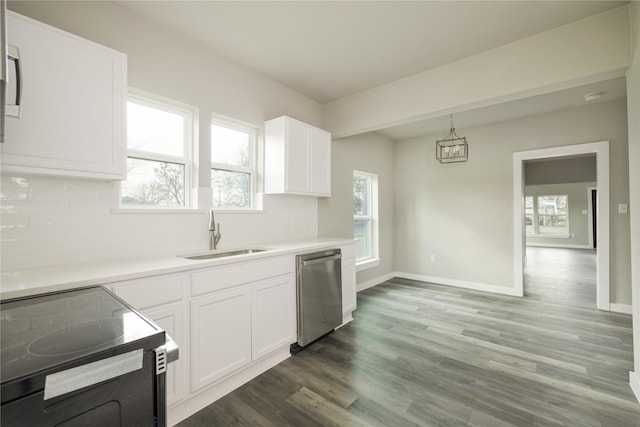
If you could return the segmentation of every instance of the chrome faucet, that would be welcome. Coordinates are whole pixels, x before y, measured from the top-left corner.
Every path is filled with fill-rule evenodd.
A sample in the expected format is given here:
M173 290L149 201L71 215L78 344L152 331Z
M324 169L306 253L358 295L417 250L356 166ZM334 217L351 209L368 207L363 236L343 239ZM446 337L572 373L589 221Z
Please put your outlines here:
M209 250L213 250L217 249L217 245L221 238L220 227L219 223L215 224L214 212L213 208L210 210L209 227L210 235Z

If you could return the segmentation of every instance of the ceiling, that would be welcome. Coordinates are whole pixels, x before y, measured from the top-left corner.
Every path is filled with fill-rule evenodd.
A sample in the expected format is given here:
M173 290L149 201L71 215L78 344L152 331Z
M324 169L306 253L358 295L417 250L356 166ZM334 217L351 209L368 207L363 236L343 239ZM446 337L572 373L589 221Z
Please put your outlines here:
M318 102L323 104L551 29L624 5L627 1L265 1L135 1L123 0L115 3L177 32L189 39L250 68ZM517 108L508 103L456 115L456 123L469 126L562 108L584 102L583 95L593 88L584 88L528 99ZM383 130L383 134L394 140L448 130L448 117ZM624 80L608 82L605 90L609 98L619 95L624 97Z

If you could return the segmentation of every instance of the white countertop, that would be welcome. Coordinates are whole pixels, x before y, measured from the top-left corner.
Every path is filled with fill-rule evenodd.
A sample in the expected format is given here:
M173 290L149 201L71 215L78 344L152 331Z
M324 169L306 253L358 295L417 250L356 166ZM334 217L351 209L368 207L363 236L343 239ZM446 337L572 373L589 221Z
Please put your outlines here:
M354 243L352 239L342 238L315 238L291 241L269 242L239 247L220 248L216 251L207 251L161 255L157 256L124 258L14 271L1 272L0 299L8 299L44 293L98 285L156 275L185 271L286 254L304 253L308 251ZM228 251L243 248L256 248L267 249L262 252L202 260L185 259L180 255L189 255Z

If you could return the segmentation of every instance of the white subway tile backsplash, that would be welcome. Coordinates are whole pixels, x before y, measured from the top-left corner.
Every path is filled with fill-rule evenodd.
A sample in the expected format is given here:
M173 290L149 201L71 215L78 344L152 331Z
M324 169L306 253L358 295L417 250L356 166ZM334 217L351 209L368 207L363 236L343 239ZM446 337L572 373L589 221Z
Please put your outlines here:
M29 241L60 240L64 238L64 230L59 227L37 229L25 227L23 228L18 228L6 229L2 231L1 239L3 242L10 241Z
M0 246L2 253L4 264L4 258L9 254L13 257L24 256L29 255L32 251L33 243L23 240L18 241L1 241ZM3 265L3 271L7 267Z
M64 204L65 206L65 214L72 215L107 215L110 211L110 207L103 205L90 202L88 203L81 203L69 202Z
M207 210L210 203L209 188L199 188L197 192L203 212L199 214L145 213L128 214L122 213L112 214L111 209L119 206L119 183L80 179L12 174L1 174L0 193L1 260L3 272L15 270L125 257L172 253L176 254L208 249ZM264 197L265 212L253 214L236 214L220 212L217 218L222 228L221 247L240 246L259 242L314 237L317 232L317 202L314 198L290 196Z
M64 224L64 215L45 215L33 214L29 216L29 227L34 228L44 228L57 227L62 228Z
M23 214L19 215L8 214L4 215L0 218L0 229L21 228L29 226L29 217Z
M26 201L29 197L29 191L27 188L19 187L5 187L3 186L0 190L0 201Z
M0 180L0 187L4 188L5 187L28 187L28 181L26 177L17 176L9 175L5 175L3 174Z
M3 214L7 213L10 214L63 214L65 210L65 207L63 203L47 202L35 202L25 201L23 202L4 202L0 203L0 212Z

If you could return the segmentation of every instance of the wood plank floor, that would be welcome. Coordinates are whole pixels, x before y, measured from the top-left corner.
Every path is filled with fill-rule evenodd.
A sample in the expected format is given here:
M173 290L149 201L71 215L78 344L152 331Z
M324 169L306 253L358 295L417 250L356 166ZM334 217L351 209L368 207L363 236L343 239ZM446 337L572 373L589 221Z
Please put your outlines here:
M338 330L184 421L179 426L462 426L640 426L640 407L628 385L628 373L632 368L632 316L598 311L595 307L595 257L592 251L534 249L528 252L525 299L478 292L402 279L393 279L358 294L358 307L352 323Z

